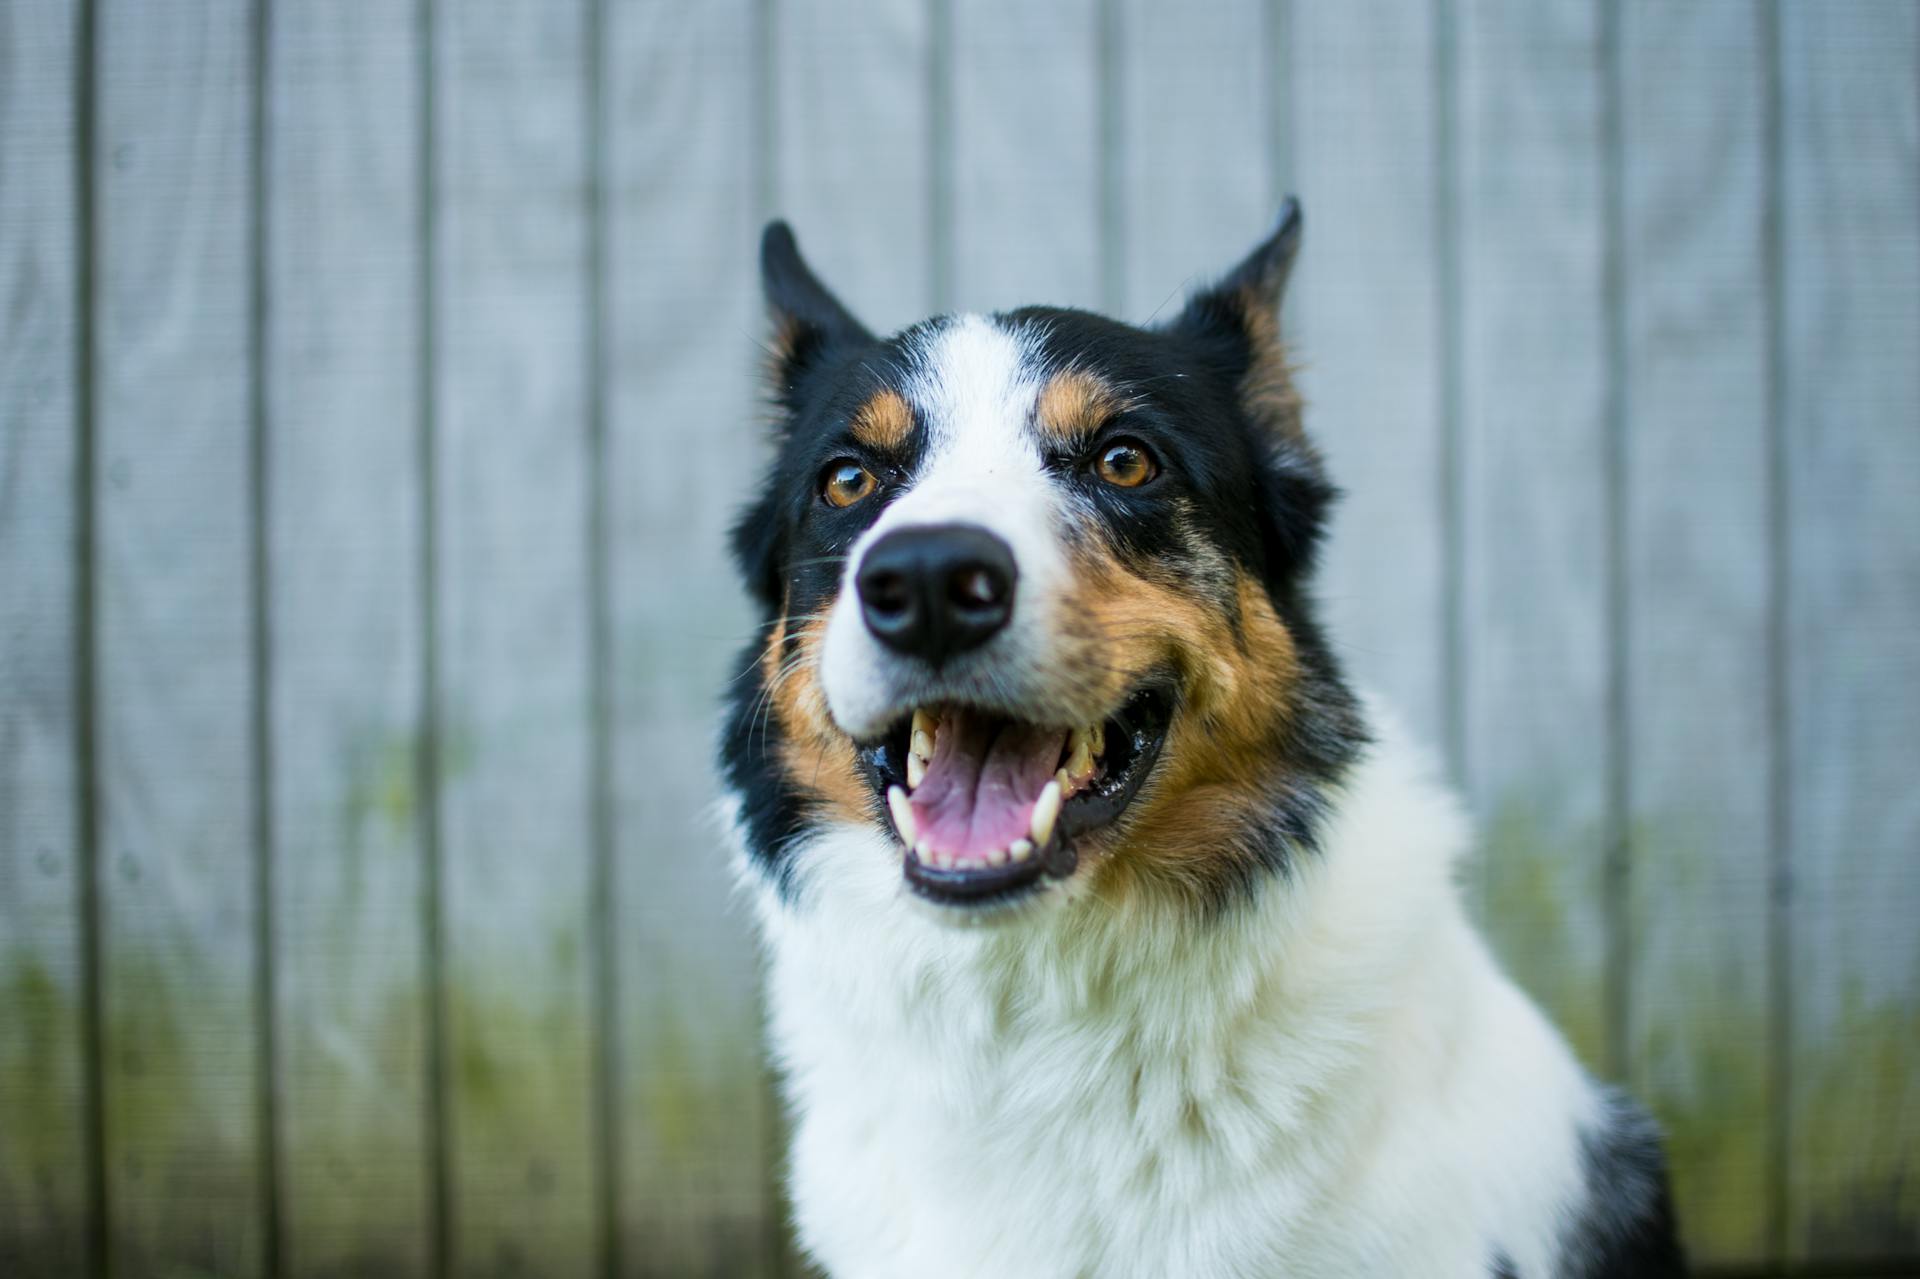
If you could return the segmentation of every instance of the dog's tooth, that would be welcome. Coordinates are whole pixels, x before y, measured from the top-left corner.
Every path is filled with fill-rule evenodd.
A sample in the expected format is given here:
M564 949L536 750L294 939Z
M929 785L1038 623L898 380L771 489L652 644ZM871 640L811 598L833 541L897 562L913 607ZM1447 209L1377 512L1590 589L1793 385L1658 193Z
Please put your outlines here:
M930 842L922 839L914 847L915 858L924 865L932 865L932 854Z
M953 854L944 850L936 850L933 854L935 866L941 869L952 869L955 864L955 858Z
M1096 758L1104 755L1105 746L1104 727L1104 722L1094 724L1088 732L1091 739L1091 753Z
M902 842L909 847L913 847L916 839L916 828L911 805L905 790L896 785L889 788L887 796L888 806Z
M915 708L911 725L911 734L917 750L919 739L924 735L929 744L925 754L930 758L932 753L931 744L937 736L937 719L924 708Z
M1057 770L1052 784L1057 786L1063 795L1070 795L1074 788L1072 780L1067 768L1063 766Z
M911 753L926 761L930 761L934 752L934 743L932 734L923 729L917 729L912 733L911 746Z
M906 771L907 783L910 788L918 788L924 779L927 769L926 761L919 755L910 753L907 760L907 767Z
M1036 846L1045 846L1050 840L1055 822L1059 814L1064 789L1057 779L1047 784L1033 810L1030 823L1031 838Z
M1010 845L1006 853L1015 863L1027 860L1032 854L1034 846L1031 842L1025 839L1015 839Z
M1092 776L1094 769L1088 741L1084 737L1077 742L1063 770L1076 787Z
M1007 849L992 849L987 852L986 861L989 866L998 867L1003 865L1007 862L1009 854Z

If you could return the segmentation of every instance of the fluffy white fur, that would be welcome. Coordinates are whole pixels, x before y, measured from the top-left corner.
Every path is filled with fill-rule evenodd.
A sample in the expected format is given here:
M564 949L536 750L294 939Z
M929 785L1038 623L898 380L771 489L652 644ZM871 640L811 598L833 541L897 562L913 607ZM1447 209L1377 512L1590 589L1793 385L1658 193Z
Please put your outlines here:
M771 1037L796 1125L789 1176L804 1247L838 1279L985 1277L1486 1276L1497 1249L1524 1274L1554 1274L1558 1233L1579 1192L1578 1129L1597 1120L1603 1102L1555 1031L1497 967L1465 917L1453 877L1468 831L1424 757L1375 706L1377 741L1337 793L1320 852L1303 856L1257 898L1208 921L1171 906L1109 907L1085 892L1086 870L1007 920L973 924L908 897L893 844L876 827L835 827L794 852L798 900L786 904L747 872L770 960Z

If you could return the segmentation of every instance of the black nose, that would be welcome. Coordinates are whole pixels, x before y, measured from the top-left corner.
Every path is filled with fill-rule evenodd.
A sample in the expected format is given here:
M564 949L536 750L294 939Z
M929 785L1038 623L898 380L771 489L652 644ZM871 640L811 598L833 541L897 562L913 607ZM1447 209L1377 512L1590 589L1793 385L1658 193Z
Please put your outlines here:
M949 657L979 646L1006 625L1011 614L1017 570L1010 547L998 537L977 525L949 524L899 529L880 538L866 552L855 580L866 625L878 640L899 652L924 659L937 667Z

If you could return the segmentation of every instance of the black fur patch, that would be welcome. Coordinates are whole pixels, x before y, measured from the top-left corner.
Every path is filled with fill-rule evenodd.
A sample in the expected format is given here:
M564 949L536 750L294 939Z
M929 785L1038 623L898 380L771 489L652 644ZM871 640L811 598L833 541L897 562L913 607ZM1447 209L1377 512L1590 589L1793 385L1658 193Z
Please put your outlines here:
M1563 1279L1672 1279L1689 1273L1677 1229L1659 1131L1650 1116L1627 1098L1611 1092L1605 1095L1605 1119L1599 1127L1582 1135L1582 1161L1587 1198L1563 1237L1561 1270Z

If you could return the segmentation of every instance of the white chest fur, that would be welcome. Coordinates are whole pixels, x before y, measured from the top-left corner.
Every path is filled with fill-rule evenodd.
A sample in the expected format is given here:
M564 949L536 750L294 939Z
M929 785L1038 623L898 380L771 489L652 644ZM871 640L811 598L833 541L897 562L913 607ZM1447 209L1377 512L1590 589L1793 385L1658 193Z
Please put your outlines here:
M1122 912L1082 896L1008 924L968 929L905 897L894 858L877 832L843 827L801 849L800 899L790 906L761 891L758 909L769 953L772 1040L796 1123L790 1180L803 1243L839 1279L962 1276L1486 1275L1497 1252L1529 1274L1552 1274L1560 1222L1579 1185L1578 1129L1594 1115L1598 1097L1557 1035L1499 972L1466 923L1451 879L1464 825L1417 755L1387 733L1348 780L1318 852L1251 902L1210 921L1144 907Z

